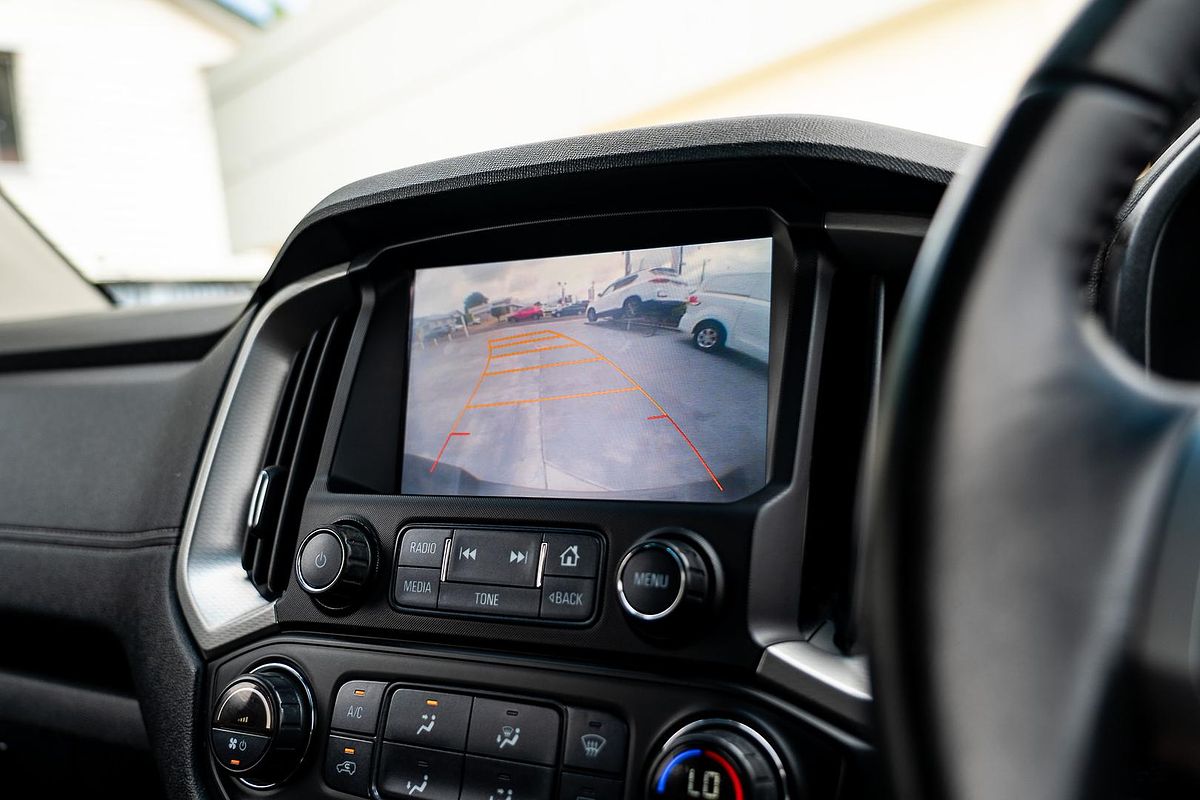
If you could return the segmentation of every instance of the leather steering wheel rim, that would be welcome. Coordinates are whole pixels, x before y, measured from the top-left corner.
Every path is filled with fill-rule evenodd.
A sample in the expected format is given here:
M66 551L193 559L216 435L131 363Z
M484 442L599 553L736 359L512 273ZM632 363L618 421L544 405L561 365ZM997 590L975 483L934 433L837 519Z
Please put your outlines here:
M1121 695L1142 592L1156 554L1155 535L1195 423L1195 395L1157 382L1123 359L1086 313L1086 276L1137 176L1200 95L1200 4L1192 0L1097 1L1087 8L1035 73L984 158L952 187L930 230L895 329L883 386L877 444L867 469L868 589L865 624L883 749L897 794L906 798L1070 798L1114 794L1112 754L1123 748L1113 701Z

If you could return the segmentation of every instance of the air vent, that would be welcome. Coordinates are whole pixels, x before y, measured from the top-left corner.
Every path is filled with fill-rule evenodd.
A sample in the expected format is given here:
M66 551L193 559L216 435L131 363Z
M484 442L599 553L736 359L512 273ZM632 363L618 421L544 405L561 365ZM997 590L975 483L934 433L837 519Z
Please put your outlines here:
M242 565L258 591L267 599L277 598L288 584L300 518L306 493L312 481L340 368L343 362L350 325L350 319L343 315L315 333L295 357L275 415L261 471L252 492L242 556Z

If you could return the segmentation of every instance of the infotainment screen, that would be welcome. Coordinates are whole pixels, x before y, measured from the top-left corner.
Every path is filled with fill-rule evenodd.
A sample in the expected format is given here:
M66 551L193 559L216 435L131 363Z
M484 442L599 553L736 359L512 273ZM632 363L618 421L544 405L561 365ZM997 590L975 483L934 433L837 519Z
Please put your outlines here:
M401 489L410 494L730 502L763 488L766 478L772 239L763 238L416 270L413 292L407 404Z

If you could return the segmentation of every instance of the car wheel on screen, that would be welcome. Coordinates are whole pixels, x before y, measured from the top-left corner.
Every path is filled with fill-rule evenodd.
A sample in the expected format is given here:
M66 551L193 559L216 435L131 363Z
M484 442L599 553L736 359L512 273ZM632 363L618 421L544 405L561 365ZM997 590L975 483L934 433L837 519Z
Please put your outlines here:
M635 297L630 297L623 302L622 309L624 318L631 319L638 316L641 304L639 299Z
M595 323L598 318L597 314L594 308L588 308L586 313L587 321L590 323Z
M708 352L716 352L724 347L726 336L726 332L721 324L711 321L706 321L699 324L693 331L693 342L698 349Z

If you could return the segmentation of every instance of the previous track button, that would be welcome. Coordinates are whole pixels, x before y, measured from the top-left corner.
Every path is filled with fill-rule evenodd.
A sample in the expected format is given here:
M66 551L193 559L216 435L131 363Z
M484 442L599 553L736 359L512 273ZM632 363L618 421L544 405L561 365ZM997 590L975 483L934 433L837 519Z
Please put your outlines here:
M535 586L541 547L541 535L531 532L496 530L456 529L453 534L447 561L446 577L448 581L508 586Z

